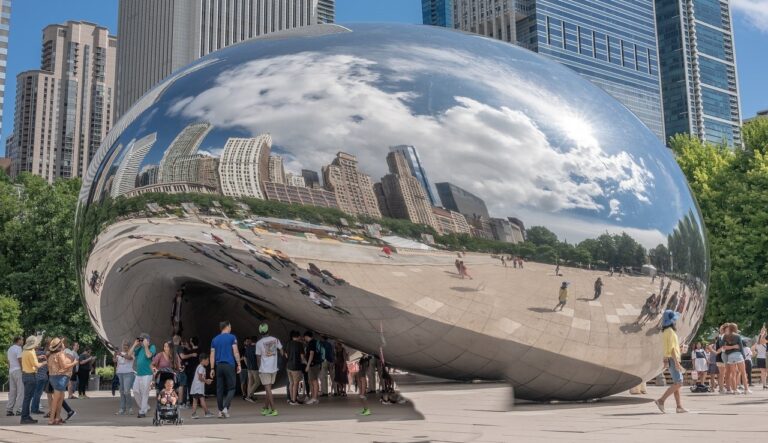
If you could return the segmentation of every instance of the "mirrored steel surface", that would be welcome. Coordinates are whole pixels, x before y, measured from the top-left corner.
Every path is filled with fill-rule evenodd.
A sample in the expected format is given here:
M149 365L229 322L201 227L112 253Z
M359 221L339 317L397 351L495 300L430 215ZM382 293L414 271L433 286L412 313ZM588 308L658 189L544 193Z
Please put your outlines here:
M184 287L183 335L210 338L223 318L232 321L235 333L251 335L265 318L283 340L289 328L311 328L377 355L396 367L451 379L508 379L518 397L532 399L586 399L617 393L660 372L662 354L657 312L669 307L682 313L678 329L683 340L693 333L705 310L708 258L701 218L686 183L671 154L639 120L605 93L566 68L512 45L442 29L402 25L327 26L246 42L217 52L174 74L140 100L118 123L98 152L82 188L77 223L77 252L83 298L98 334L113 347L145 330L157 338L170 336L173 292ZM569 282L564 309L554 311L563 282ZM505 261L488 249L503 244ZM604 283L599 298L594 300L597 277Z

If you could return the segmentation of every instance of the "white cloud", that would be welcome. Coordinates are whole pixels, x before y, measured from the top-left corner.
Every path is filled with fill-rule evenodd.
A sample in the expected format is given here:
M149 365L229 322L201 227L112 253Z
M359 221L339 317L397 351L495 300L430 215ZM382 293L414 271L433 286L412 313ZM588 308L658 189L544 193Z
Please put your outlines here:
M746 21L747 21L762 32L768 33L768 0L731 0L732 8L743 16Z
M488 86L518 108L494 107L470 98L457 96L454 105L435 115L416 115L408 104L419 97L410 92L394 92L380 86L385 79L374 69L376 61L351 55L306 52L253 61L223 72L215 81L215 86L197 95L179 100L168 112L172 115L180 114L190 119L208 121L220 129L233 128L244 129L252 134L271 133L275 144L291 154L287 160L291 170L305 168L317 170L329 163L338 151L347 151L357 156L363 170L377 180L386 173L385 156L390 145L411 144L416 146L433 182L449 181L478 195L486 201L492 214L501 217L515 214L518 207L526 206L552 212L568 209L605 210L603 202L631 196L646 204L653 177L642 161L623 151L607 154L593 135L589 117L580 115L568 104L510 70L503 64L475 57L471 54L427 48L413 47L396 51L400 59L387 59L387 67L392 68L399 81L436 73L435 69L448 69L462 79ZM561 129L556 146L534 119L534 114Z
M620 210L620 201L616 199L610 199L609 204L610 210L609 217L617 217L621 215L622 214Z

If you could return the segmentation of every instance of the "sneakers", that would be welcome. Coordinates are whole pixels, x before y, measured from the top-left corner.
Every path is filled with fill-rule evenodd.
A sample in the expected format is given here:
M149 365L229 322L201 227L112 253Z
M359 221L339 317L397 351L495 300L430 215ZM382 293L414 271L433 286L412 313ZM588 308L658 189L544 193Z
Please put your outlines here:
M137 416L137 418L145 418L146 416L147 415L143 413L139 413Z
M230 418L230 415L228 411L228 408L225 408L223 411L224 418Z
M125 415L125 411L124 410L120 410L116 412L115 411L115 415Z
M6 416L13 417L11 416L15 416L14 412L12 411L7 411Z
M658 400L655 400L654 403L661 412L661 413L665 413L665 411L664 404Z
M199 417L196 412L192 414L191 413L191 418L194 419L199 419Z
M63 421L67 422L68 421L78 413L74 410L73 410L69 412L68 411L66 419Z
M270 411L271 410L265 407L263 409L262 407L260 411L261 415L266 416Z
M133 415L134 413L134 412L133 408L129 408L128 412L126 413L129 415Z
M676 413L688 413L689 411L682 407L677 407L676 409Z
M24 425L25 424L34 424L38 423L38 420L33 419L29 418L24 418L26 419L21 419L20 424Z
M224 413L223 415L223 411L219 411L217 417L217 418L221 419L225 418Z
M272 410L264 416L267 416L272 417L277 416L279 415L277 410Z
M210 412L208 412L202 417L205 418L213 418L214 416L214 414Z
M369 408L363 408L359 414L359 415L364 416L370 416L371 414L371 412Z
M244 400L251 403L255 403L254 399L250 397L243 397Z
M296 406L300 404L298 402L294 402L289 400L288 403L291 406Z
M753 391L751 389L747 388L744 392L745 395L749 394L753 394Z

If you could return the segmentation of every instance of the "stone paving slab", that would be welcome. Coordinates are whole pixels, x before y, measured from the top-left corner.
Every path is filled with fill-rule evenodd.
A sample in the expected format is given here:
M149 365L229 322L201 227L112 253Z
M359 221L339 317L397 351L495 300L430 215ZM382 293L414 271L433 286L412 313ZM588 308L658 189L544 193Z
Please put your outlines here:
M280 417L262 418L257 412L260 406L236 400L229 420L212 419L190 420L188 411L183 411L186 420L183 426L152 427L150 419L113 416L118 400L103 393L96 393L94 398L71 401L79 413L70 424L55 427L43 425L19 426L18 418L0 417L0 442L108 442L140 441L194 443L233 441L288 442L478 442L562 442L585 441L598 442L709 441L748 442L762 441L768 433L768 391L756 390L751 396L729 396L714 394L692 394L684 388L684 402L690 414L660 414L651 402L664 388L648 387L648 395L631 396L627 394L614 396L592 403L548 403L510 402L511 389L503 384L420 383L401 386L410 404L387 406L372 401L373 416L358 418L359 401L351 397L344 399L324 399L320 405L291 407L285 404L285 397L279 395ZM667 408L674 409L671 400Z

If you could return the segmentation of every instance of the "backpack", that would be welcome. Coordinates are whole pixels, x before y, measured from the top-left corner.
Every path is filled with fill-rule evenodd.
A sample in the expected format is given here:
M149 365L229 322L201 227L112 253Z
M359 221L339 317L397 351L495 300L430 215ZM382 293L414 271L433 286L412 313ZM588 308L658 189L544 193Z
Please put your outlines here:
M325 349L321 342L319 340L315 340L315 353L313 358L313 362L311 362L312 367L313 366L320 363L325 360Z

